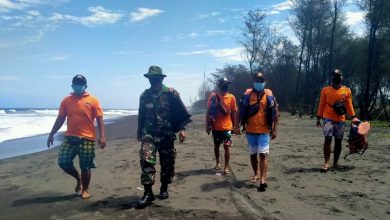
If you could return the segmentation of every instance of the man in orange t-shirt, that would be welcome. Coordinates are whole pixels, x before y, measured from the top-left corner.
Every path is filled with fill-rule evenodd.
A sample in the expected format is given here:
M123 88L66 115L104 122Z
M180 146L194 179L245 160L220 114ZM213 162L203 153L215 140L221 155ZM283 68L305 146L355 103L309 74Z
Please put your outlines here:
M103 111L97 98L84 91L87 87L87 81L85 77L81 75L76 75L72 81L72 87L74 91L71 95L66 97L62 102L59 111L58 116L49 135L47 142L47 146L49 147L53 145L54 135L61 127L67 117L67 130L65 134L64 142L61 146L58 158L58 164L66 173L74 177L77 182L75 189L76 193L82 192L81 196L84 200L90 197L88 190L91 174L90 169L94 166L93 162L95 155L95 151L94 147L96 134L95 133L94 120L96 119L100 135L98 143L102 149L106 146L104 122L103 121ZM79 163L81 171L81 176L75 168L73 164L73 160L77 154L79 157Z
M254 174L251 179L252 184L253 183L261 182L257 191L264 192L268 186L267 181L268 160L270 148L270 140L275 139L277 134L278 112L276 100L273 96L271 89L265 89L266 79L263 72L257 72L253 77L253 88L247 90L242 98L240 102L240 122L243 126L243 130L245 131L248 144L248 148L251 163Z
M225 160L224 167L224 174L229 174L230 147L232 146L231 136L231 132L233 129L233 133L237 134L239 133L239 129L236 123L237 111L236 99L232 94L228 93L228 87L231 82L225 77L219 79L217 83L218 91L211 94L208 100L208 109L206 117L206 132L209 134L212 130L212 134L214 143L214 152L216 160L216 164L215 169L220 171L219 148L221 144L223 144L225 152L224 156Z
M329 168L329 163L330 159L331 149L332 136L336 137L335 138L334 155L333 167L336 168L338 167L338 161L341 151L342 141L344 133L345 125L345 114L347 113L353 118L355 118L355 114L352 102L352 96L350 88L341 85L343 79L341 70L335 69L332 73L332 82L331 86L324 87L321 92L320 99L317 116L317 128L322 126L325 139L323 149L324 156L325 162L321 169L321 172L327 172ZM323 125L321 125L321 119L323 119Z

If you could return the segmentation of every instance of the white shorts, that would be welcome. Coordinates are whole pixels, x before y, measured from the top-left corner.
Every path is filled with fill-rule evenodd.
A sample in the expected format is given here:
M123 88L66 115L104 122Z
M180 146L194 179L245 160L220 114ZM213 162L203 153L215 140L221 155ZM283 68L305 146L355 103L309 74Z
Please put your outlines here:
M258 153L265 154L269 154L269 150L270 136L269 134L263 134L247 133L246 136L248 143L248 148L249 152L251 155L256 154L260 154Z

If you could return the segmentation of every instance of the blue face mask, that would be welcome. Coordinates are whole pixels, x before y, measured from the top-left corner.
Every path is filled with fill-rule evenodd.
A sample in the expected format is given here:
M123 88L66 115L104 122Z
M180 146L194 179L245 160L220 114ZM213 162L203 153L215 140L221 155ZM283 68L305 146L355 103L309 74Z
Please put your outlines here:
M78 85L72 84L72 88L74 92L74 94L79 95L84 94L86 87L86 85Z
M265 82L263 83L254 83L254 88L256 91L260 91L264 90L265 86Z

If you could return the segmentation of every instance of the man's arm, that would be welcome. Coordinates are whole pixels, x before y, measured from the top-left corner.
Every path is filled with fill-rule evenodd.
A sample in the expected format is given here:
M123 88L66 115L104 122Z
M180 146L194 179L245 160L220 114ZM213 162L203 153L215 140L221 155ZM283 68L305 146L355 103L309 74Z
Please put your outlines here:
M326 96L324 91L325 89L324 87L321 92L320 99L320 101L317 114L317 121L316 125L317 127L321 127L321 123L320 120L321 120L323 116L323 112L325 108L326 102Z
M98 117L96 118L99 131L100 136L99 139L98 144L102 150L103 149L104 149L106 145L106 135L104 122L103 117Z
M348 87L348 93L345 101L346 107L347 112L351 117L352 118L356 117L355 114L352 101L352 94L350 89Z
M57 133L60 128L61 128L65 121L66 117L60 116L58 116L53 126L48 138L47 142L47 146L49 149L51 145L53 145L54 138L54 134Z
M140 141L141 141L142 137L142 130L144 125L145 115L144 111L145 113L144 106L145 108L143 101L143 94L141 94L139 102L138 115L138 121L137 136L137 140Z

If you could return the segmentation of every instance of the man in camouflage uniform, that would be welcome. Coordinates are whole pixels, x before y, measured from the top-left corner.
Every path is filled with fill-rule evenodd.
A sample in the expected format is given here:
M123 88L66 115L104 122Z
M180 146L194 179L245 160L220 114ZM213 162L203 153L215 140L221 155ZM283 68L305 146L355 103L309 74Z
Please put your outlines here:
M138 203L138 207L145 207L150 204L155 198L152 190L152 186L155 181L155 175L156 153L159 153L161 169L161 178L160 176L161 185L159 199L167 199L169 195L167 190L168 186L172 181L174 174L174 168L176 152L173 141L177 138L175 133L179 131L179 135L180 139L185 139L184 126L191 121L190 116L180 98L178 92L161 84L165 76L162 72L161 68L157 66L151 66L147 74L143 75L150 80L151 87L141 94L139 108L137 138L141 143L140 156L141 170L142 168L141 182L144 186L145 191L143 197Z

